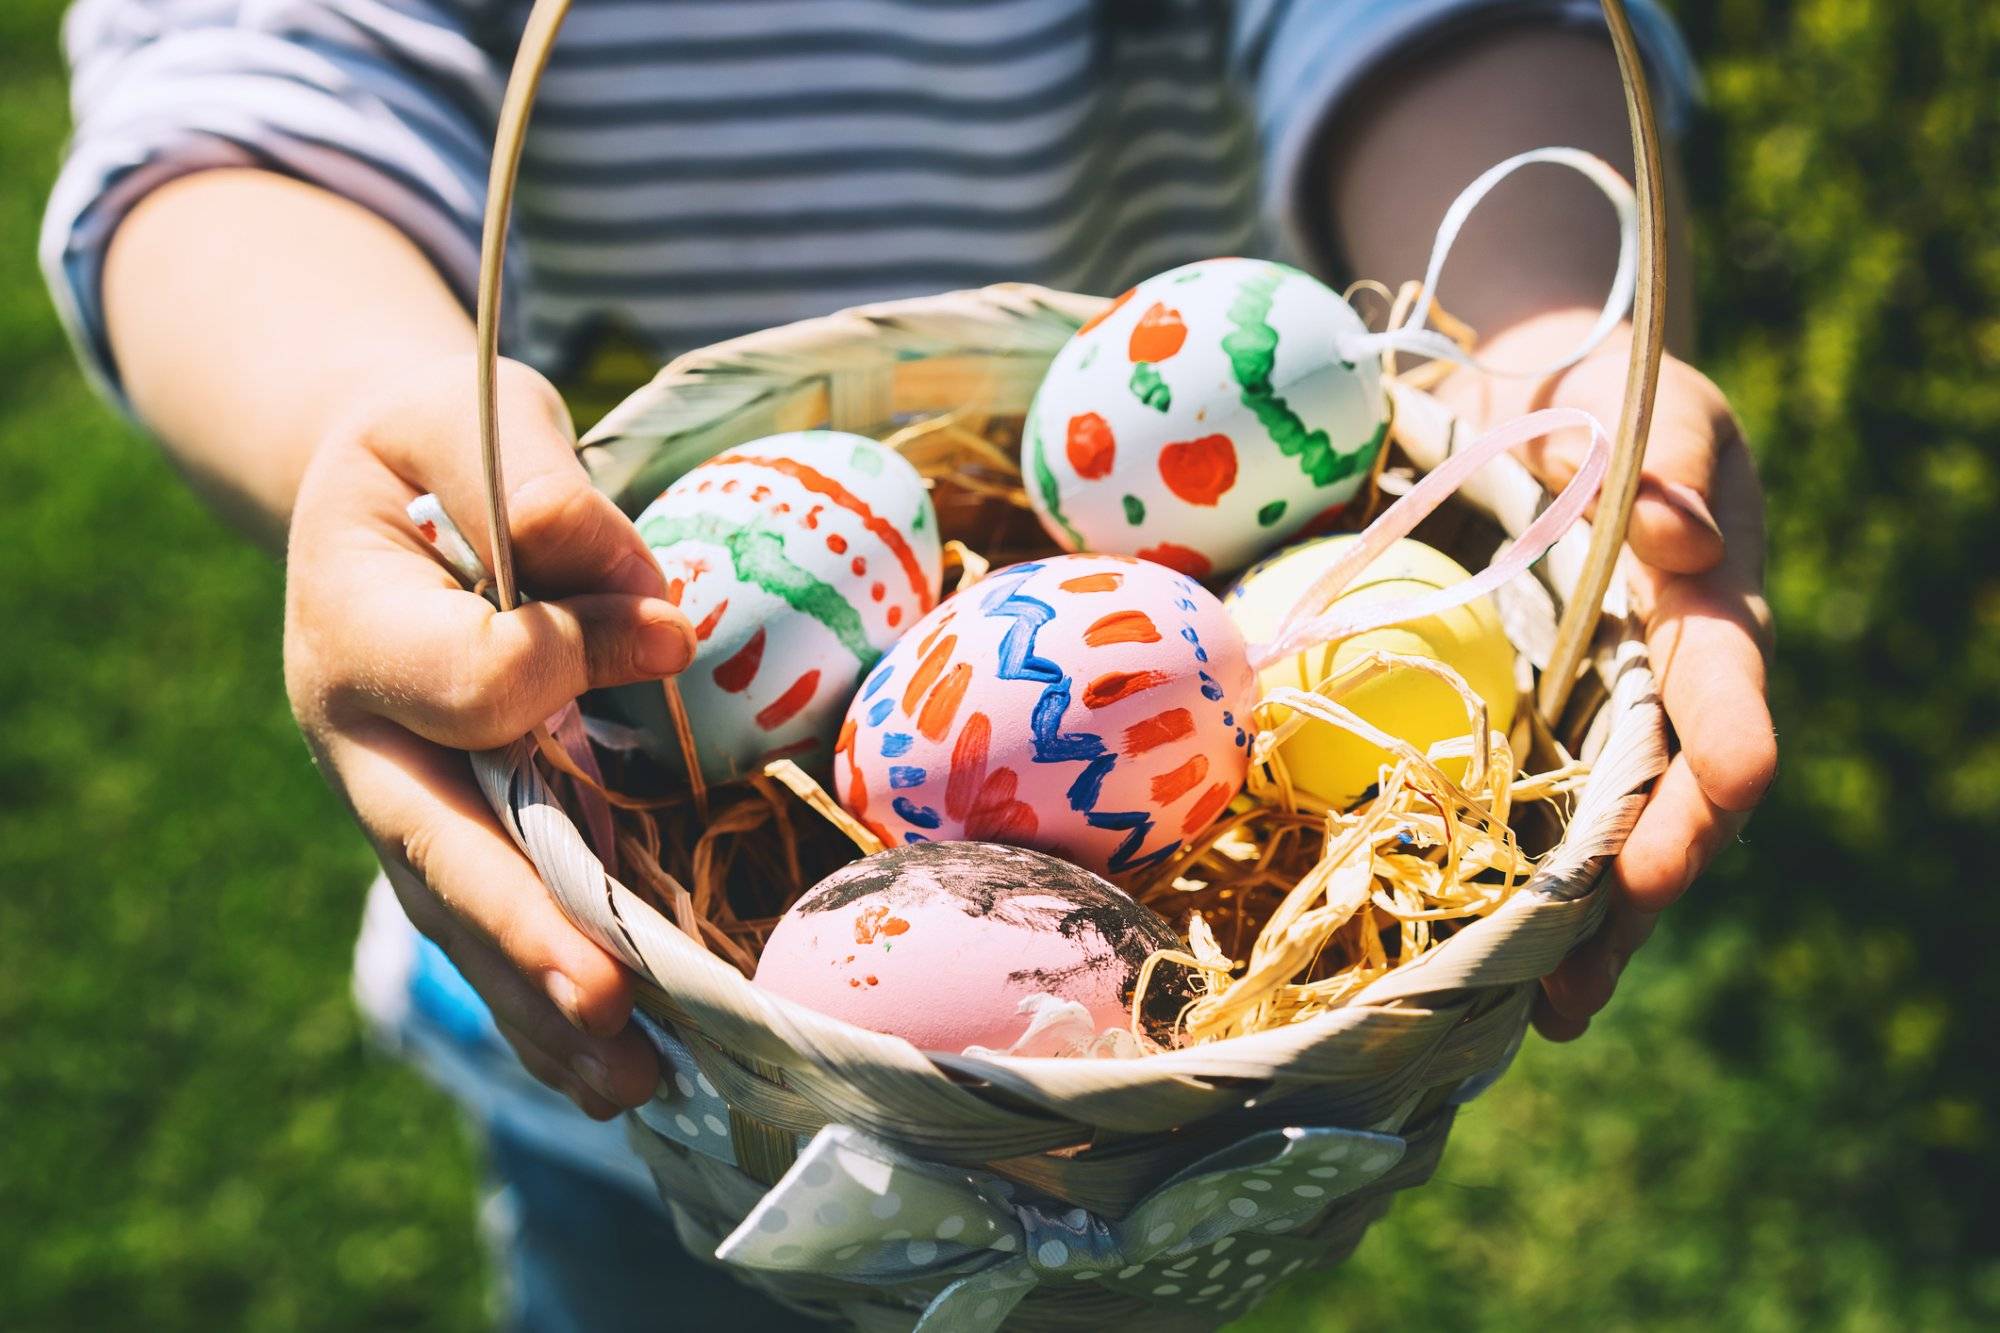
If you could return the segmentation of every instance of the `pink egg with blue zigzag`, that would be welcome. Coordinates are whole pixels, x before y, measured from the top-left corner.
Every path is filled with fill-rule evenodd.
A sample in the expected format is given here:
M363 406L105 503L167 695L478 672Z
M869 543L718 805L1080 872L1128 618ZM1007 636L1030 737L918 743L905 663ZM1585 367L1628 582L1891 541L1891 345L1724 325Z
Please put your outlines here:
M1123 556L1065 555L1008 567L955 594L919 621L868 675L847 713L835 749L835 784L845 806L892 846L928 841L983 840L1046 850L1099 873L1119 875L1161 863L1210 826L1240 789L1248 764L1249 716L1256 689L1243 640L1215 597L1192 579L1158 564Z

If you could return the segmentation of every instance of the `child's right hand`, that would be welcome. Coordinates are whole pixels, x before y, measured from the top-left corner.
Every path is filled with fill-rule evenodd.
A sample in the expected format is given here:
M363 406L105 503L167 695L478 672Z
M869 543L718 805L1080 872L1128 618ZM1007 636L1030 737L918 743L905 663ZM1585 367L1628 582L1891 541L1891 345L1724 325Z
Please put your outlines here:
M664 599L664 578L629 520L589 484L574 454L568 414L550 384L524 365L502 362L499 394L510 529L520 581L540 600L503 614L459 584L430 553L404 513L414 496L432 491L478 551L491 550L476 430L473 363L455 357L411 367L316 449L300 484L289 535L284 654L288 694L316 762L372 842L411 921L439 945L485 1000L527 1069L601 1120L650 1097L659 1071L651 1048L627 1024L633 992L622 966L565 919L483 800L463 752L511 743L588 689L670 676L690 661L695 638L685 617Z

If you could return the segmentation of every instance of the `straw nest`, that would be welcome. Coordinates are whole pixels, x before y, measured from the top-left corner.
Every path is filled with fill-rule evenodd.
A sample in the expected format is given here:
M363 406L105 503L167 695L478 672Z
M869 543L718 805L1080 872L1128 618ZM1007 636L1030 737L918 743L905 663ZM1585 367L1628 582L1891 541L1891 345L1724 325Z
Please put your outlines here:
M1531 702L1524 700L1512 736L1487 729L1485 704L1449 665L1377 652L1305 690L1267 690L1259 703L1249 783L1216 824L1167 862L1119 883L1181 930L1189 947L1150 959L1135 996L1133 1029L1156 964L1170 960L1195 969L1196 998L1182 1014L1176 1036L1187 1045L1256 1033L1339 1007L1376 979L1428 955L1467 921L1493 914L1532 877L1539 853L1559 842L1571 794L1590 772L1538 725ZM782 758L748 782L713 791L658 791L660 777L637 752L627 751L611 778L619 865L629 886L721 960L748 976L770 931L789 904L841 863L885 846L808 774ZM886 437L930 482L940 521L959 589L977 582L990 568L1056 553L1032 514L1017 464L1021 417L959 409L908 423ZM1422 754L1341 705L1351 691L1391 669L1423 671L1443 678L1466 703L1467 733ZM1351 810L1331 809L1292 787L1277 746L1304 727L1338 727L1367 738L1393 756L1374 795ZM1465 548L1493 535L1460 516L1437 526L1469 561L1482 553ZM1152 1046L1143 1040L1093 1044L1093 1051L1136 1054ZM1457 782L1438 766L1452 759L1467 761ZM1374 506L1363 499L1350 507L1353 528ZM578 774L579 796L601 787Z

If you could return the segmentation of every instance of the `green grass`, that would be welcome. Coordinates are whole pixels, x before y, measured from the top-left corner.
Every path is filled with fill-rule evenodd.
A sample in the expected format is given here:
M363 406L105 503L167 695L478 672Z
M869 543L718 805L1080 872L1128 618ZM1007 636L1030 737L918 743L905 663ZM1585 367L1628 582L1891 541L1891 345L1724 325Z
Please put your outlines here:
M1402 1201L1345 1268L1274 1297L1258 1328L1970 1329L2000 1321L2000 1261L1976 1239L2000 1231L1993 1114L2000 1073L1989 1038L2000 976L1985 960L1999 918L1990 853L2000 825L2000 15L1975 0L1720 0L1680 6L1712 87L1712 114L1693 142L1706 363L1741 409L1773 491L1773 596L1784 640L1774 684L1785 771L1749 835L1668 920L1588 1039L1563 1049L1531 1042L1510 1078L1463 1116L1437 1181ZM483 1316L472 1149L448 1106L409 1075L366 1054L346 997L346 966L369 862L292 733L279 685L279 572L214 527L149 445L96 404L73 370L32 268L33 237L66 124L51 0L0 6L0 1048L0 1322L8 1329L473 1328Z

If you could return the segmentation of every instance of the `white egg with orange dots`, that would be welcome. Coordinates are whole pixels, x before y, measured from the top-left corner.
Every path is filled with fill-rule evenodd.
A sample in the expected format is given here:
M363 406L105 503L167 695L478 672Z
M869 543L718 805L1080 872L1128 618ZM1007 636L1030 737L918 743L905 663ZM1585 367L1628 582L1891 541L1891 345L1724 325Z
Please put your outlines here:
M1213 595L1192 579L1156 563L1122 556L1066 555L1006 567L955 593L908 632L866 679L841 726L834 773L841 802L887 844L974 838L1036 848L1117 876L1162 862L1209 826L1236 795L1247 771L1255 683L1242 638Z
M1097 876L1066 862L1030 850L978 842L923 842L877 853L840 868L811 888L784 914L763 948L753 980L763 989L860 1027L902 1037L921 1049L957 1053L974 1046L1022 1055L1065 1055L1054 1033L1028 1033L1037 995L1082 1007L1092 1033L1127 1028L1141 967L1154 952L1185 947L1163 918ZM1140 1029L1163 1043L1188 993L1186 972L1176 965L1162 965L1149 987Z
M638 516L635 524L667 577L667 595L693 623L698 641L694 662L677 678L705 777L713 783L743 777L777 757L824 771L843 711L864 671L936 602L943 568L936 518L922 476L895 451L868 437L809 429L751 441L700 464L674 482ZM658 685L640 685L612 692L619 708L641 727L657 757L679 770L681 758Z
M1136 554L1201 578L1229 573L1340 512L1363 490L1386 432L1388 408L1377 357L1353 349L1369 331L1346 300L1305 272L1269 261L1225 257L1191 264L1146 279L1088 322L1057 352L1031 406L1023 429L1023 475L1029 497L1050 536L1065 549Z
M1516 656L1491 597L1483 596L1435 615L1366 632L1300 652L1266 665L1259 674L1263 689L1285 686L1308 691L1374 650L1430 658L1453 668L1486 704L1488 728L1506 732L1517 705ZM1369 723L1423 752L1436 743L1468 734L1469 722L1465 701L1448 683L1424 670L1397 668L1342 692L1337 701ZM1251 644L1271 641L1295 605L1358 538L1342 535L1297 545L1252 568L1224 597L1223 605ZM1292 784L1337 808L1348 808L1362 799L1394 757L1381 747L1338 726L1313 724L1296 730L1277 747ZM1424 543L1404 537L1365 567L1328 606L1349 606L1414 598L1460 583L1472 576L1461 565ZM1438 765L1454 782L1463 778L1467 761L1453 758Z

